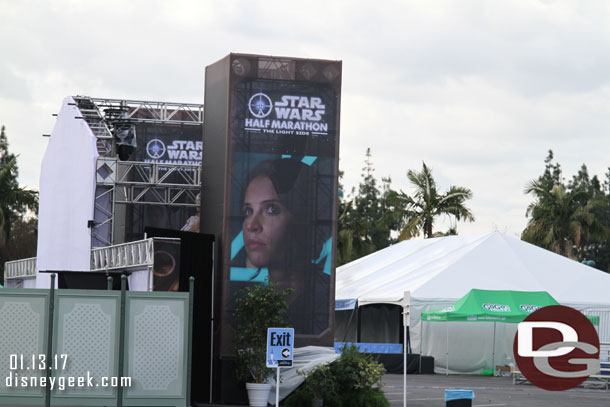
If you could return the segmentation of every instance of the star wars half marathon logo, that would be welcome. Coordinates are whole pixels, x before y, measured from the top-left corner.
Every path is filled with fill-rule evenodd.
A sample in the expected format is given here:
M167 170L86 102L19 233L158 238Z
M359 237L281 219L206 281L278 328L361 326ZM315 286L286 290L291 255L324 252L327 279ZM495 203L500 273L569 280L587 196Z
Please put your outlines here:
M260 92L251 96L248 102L248 109L251 117L245 118L245 130L253 132L261 132L270 134L307 135L328 135L328 123L323 119L327 108L320 97L285 95L274 101L264 93Z
M599 338L595 328L588 318L578 311L566 306L555 305L541 308L535 311L519 324L513 345L515 360L520 371L531 383L546 390L556 391L569 389L579 385L591 375L600 373L600 362L599 358L600 348Z
M202 158L202 142L200 141L173 140L172 144L167 146L165 144L161 139L151 139L146 146L146 151L148 158L145 158L144 162L152 162L164 164L185 164L200 165Z

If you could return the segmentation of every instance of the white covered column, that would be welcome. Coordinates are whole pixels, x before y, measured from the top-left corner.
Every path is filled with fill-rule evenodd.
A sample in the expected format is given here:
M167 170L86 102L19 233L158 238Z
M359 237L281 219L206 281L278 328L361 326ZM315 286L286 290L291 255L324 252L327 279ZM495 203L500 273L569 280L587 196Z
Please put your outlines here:
M45 273L39 273L39 270L64 270L85 271L90 270L91 242L91 231L88 227L87 222L93 219L96 182L96 161L98 154L96 144L96 138L85 121L78 118L82 115L71 96L64 100L42 162L40 181L36 288L49 288L50 276Z

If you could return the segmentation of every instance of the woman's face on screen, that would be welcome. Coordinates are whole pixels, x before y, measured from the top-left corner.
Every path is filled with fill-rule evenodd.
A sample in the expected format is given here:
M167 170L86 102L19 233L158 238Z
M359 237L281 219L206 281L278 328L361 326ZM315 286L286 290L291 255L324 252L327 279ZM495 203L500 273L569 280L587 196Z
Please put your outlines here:
M249 261L256 267L268 267L281 253L283 244L286 238L285 234L292 219L292 215L288 209L279 199L276 191L269 177L265 176L258 176L251 181L246 190L242 209L244 217L243 226L244 243Z

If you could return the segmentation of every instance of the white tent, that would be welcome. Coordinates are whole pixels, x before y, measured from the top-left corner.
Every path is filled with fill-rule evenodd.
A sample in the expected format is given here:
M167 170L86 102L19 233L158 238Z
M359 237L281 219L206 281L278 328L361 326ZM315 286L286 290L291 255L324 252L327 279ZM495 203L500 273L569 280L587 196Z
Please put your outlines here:
M434 356L436 360L436 371L444 371L446 346L458 346L461 330L468 329L472 338L472 331L480 330L481 342L462 344L458 360L450 361L449 372L474 373L491 366L491 350L493 345L485 323L463 323L425 324L423 350L420 346L420 312L439 309L451 304L473 288L491 290L547 291L561 304L571 306L591 315L600 315L600 340L610 340L610 304L610 274L603 272L504 234L495 232L489 234L452 236L429 239L404 241L338 268L336 275L336 300L356 299L359 307L372 304L402 304L404 292L411 291L411 341L414 352ZM507 333L498 336L495 349L504 349L504 353L496 354L496 360L507 361L512 359L512 339L516 326L506 326ZM450 344L446 343L446 329L452 330Z

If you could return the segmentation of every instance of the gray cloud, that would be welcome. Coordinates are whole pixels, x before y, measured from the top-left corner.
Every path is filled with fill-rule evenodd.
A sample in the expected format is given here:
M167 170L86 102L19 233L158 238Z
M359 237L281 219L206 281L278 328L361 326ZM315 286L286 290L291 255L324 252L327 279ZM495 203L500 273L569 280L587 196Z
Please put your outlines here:
M525 183L542 172L547 149L553 149L568 178L585 162L593 175L607 172L610 123L610 40L609 7L607 1L530 1L493 2L482 0L448 1L314 1L298 4L276 0L254 2L238 0L221 2L101 1L12 2L0 0L0 37L11 41L0 41L0 123L6 124L12 149L20 155L21 183L37 186L39 168L46 141L39 136L52 130L52 117L66 95L81 94L104 97L191 102L203 102L203 74L205 66L232 52L242 52L344 60L340 162L348 189L358 184L366 147L372 147L377 176L391 175L394 187L408 190L406 170L420 168L423 159L434 169L442 188L454 184L470 187L474 193L472 204L478 222L458 227L463 232L499 230L518 235L525 224L525 209L530 199L522 194Z

